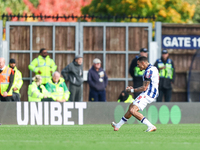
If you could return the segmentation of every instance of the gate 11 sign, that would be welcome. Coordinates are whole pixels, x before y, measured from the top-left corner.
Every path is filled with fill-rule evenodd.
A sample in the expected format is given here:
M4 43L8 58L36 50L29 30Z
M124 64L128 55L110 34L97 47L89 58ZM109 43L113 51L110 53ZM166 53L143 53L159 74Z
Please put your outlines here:
M179 35L163 35L162 38L162 48L171 49L195 49L200 48L200 36L195 36Z

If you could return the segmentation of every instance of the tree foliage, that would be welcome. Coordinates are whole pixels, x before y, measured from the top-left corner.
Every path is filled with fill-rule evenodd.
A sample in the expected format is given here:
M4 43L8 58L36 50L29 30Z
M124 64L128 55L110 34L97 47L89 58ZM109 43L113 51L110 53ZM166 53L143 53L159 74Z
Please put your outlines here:
M0 15L7 14L24 14L29 12L29 11L28 7L24 4L23 0L0 0ZM16 17L11 19L13 20L11 21L16 21L19 19ZM5 22L8 20L5 18L3 20L3 24L5 27ZM20 19L23 20L25 19Z
M128 15L139 16L137 15L148 17L146 16L151 16L155 15L157 21L165 22L170 23L192 23L192 17L194 16L195 8L195 4L191 5L187 2L182 0L111 0L93 0L90 4L82 8L82 12L83 14L96 15L110 15L114 16L119 15L123 15L130 16ZM146 19L142 19L138 20L136 19L133 19L129 20L124 20L126 21L135 22L139 21L140 22L146 22L150 20ZM96 19L95 21L101 21L97 19ZM120 20L116 20L118 21L122 21L122 19ZM112 21L114 20L109 20Z
M81 7L82 7L89 4L92 1L90 0L0 0L0 15L4 14L2 13L9 14L16 14L14 15L21 14L28 14L28 16L34 13L36 15L40 15L40 14L48 16L55 16L59 15L60 16L64 15L68 16L69 15L80 16L81 14ZM42 20L43 21L65 21L69 22L73 21L73 22L77 21L75 17L75 19L66 19L68 20L62 19L58 19L58 20L50 18L47 18ZM27 18L26 22L27 21L40 21L40 19L37 19L33 20L33 18ZM16 17L11 19L13 20L11 21L18 21L18 18ZM25 18L21 18L20 21L25 21Z
M193 22L196 23L200 23L200 0L185 0L190 4L195 4L196 8L195 6L195 13L193 18Z
M21 14L25 12L28 12L28 8L23 2L23 0L0 0L0 13L1 15L4 13L12 14L10 13L16 14L20 13Z
M28 0L34 5L32 6L37 7L39 4L39 0Z
M199 14L195 13L195 6L192 2L194 0L0 0L0 14L6 13L11 14L19 14L17 13L23 14L27 13L30 14L34 13L36 15L49 15L53 16L60 15L76 15L80 16L81 14L98 15L109 15L113 16L118 15L124 16L122 15L130 16L128 15L139 16L137 15L144 16L150 16L155 15L157 21L165 22L170 23L193 23L192 18L200 22L200 10L196 9ZM125 19L127 20L120 19L114 21L145 22L150 21L147 19L136 19ZM52 19L43 19L43 21L65 21L65 19L58 19L60 20ZM69 19L66 21L78 21L75 19ZM34 20L28 17L27 21L32 21ZM103 21L102 19L97 19L93 21ZM13 18L14 22L18 18ZM191 1L190 4L185 1ZM23 21L25 19L19 19ZM109 20L104 20L105 21Z
M54 0L39 0L39 2L37 5L36 1L34 6L32 2L35 0L23 0L24 2L28 7L31 13L33 13L36 15L41 15L39 14L53 16L59 15L60 16L66 15L66 16L70 15L79 16L81 15L81 7L82 7L90 3L92 1L90 0ZM66 21L64 18L59 18L58 20L50 18L46 18L48 19L44 19L43 21ZM67 20L69 22L73 22L78 20L75 19L71 19L71 18Z

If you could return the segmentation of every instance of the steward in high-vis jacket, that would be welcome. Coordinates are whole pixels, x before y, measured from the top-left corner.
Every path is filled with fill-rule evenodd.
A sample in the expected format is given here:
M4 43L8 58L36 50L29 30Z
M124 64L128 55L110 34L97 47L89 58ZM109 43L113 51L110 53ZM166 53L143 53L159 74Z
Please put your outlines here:
M13 69L14 71L14 79L12 87L13 93L12 97L12 101L20 101L20 90L23 84L22 75L22 73L17 69L15 59L10 59L9 63L9 67Z
M154 65L155 66L158 68L159 72L160 79L159 84L159 95L157 99L157 102L162 102L162 98L164 94L165 100L165 102L169 102L171 101L172 91L172 83L174 83L175 77L175 70L173 61L169 58L169 54L167 50L163 50L162 53L162 57L159 59L157 59Z
M135 100L133 98L132 95L127 92L125 91L127 90L123 90L120 94L118 98L118 102L131 103Z
M50 98L51 96L49 92L48 92L44 86L44 85L41 84L42 80L41 76L40 75L36 75L33 79L32 85L31 83L28 87L28 101L31 102L39 102L49 97Z
M46 85L46 89L47 89L50 94L51 92L51 97L52 97L54 101L63 102L68 101L70 94L70 93L65 83L65 81L61 76L60 78L60 73L56 71L56 72L53 73L52 79L49 80Z
M42 78L42 84L44 85L51 79L52 73L56 71L57 67L55 64L55 63L49 56L46 49L43 48L41 49L39 54L41 54L38 57L34 59L28 67L31 71L33 71L36 75L40 75Z
M4 58L0 58L0 101L12 101L12 86L14 77L14 73L13 69L6 66L5 64L5 60Z
M143 81L142 77L145 70L141 71L140 70L138 66L137 68L137 59L141 56L149 57L148 56L148 50L146 48L142 48L141 50L140 48L140 53L138 57L138 55L133 59L129 68L129 72L133 79L133 87L136 88L137 88L143 85ZM136 99L136 97L141 93L134 93L134 99Z

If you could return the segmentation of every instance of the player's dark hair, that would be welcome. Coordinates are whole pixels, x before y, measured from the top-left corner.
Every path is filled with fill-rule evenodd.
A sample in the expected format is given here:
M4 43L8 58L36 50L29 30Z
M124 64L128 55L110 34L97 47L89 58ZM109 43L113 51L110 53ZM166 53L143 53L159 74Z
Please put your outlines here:
M148 58L144 56L142 56L137 59L137 60L141 62L144 61L144 62L148 62Z

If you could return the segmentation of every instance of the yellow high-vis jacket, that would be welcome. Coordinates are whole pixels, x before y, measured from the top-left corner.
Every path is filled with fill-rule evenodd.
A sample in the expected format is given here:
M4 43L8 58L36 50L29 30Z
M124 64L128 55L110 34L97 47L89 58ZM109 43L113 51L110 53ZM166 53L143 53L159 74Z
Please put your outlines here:
M14 79L12 87L12 90L15 86L18 90L14 91L14 92L19 94L21 88L23 84L22 75L22 73L18 70L16 66L14 68L15 73L14 74Z
M46 57L47 58L43 58L40 54L38 57L34 59L28 67L31 71L32 71L37 75L39 74L42 78L42 84L46 84L51 78L52 74L51 75L51 71L52 73L56 71L57 67L54 61L52 61L54 60L50 58L48 54ZM39 70L41 73L40 75L38 72Z
M33 83L29 85L28 88L28 101L31 102L40 102L42 98L43 100L44 96L50 97L50 95L44 86L45 85L40 85L40 87L42 91L41 92L36 83L37 82L31 82Z

